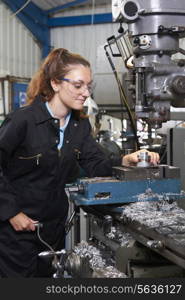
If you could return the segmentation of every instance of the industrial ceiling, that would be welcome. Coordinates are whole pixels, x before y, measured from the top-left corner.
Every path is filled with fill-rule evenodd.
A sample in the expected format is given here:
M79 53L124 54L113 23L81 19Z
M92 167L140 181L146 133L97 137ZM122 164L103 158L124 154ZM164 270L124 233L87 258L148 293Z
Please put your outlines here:
M51 12L59 11L64 9L68 9L72 7L78 6L97 5L108 4L110 3L111 5L111 0L73 0L33 0L31 1L43 10L47 11L53 13Z
M48 54L51 49L50 40L50 29L55 27L64 26L84 25L91 24L92 20L91 13L81 16L82 15L76 16L71 14L72 9L77 7L84 6L88 6L92 12L91 8L105 4L111 5L111 0L13 0L0 0L11 9L15 16L17 16L21 21L31 32L42 47L42 56L44 57ZM112 13L95 14L94 13L93 24L108 23L112 22ZM56 17L55 15L60 12L69 11L70 9L70 16L64 16Z

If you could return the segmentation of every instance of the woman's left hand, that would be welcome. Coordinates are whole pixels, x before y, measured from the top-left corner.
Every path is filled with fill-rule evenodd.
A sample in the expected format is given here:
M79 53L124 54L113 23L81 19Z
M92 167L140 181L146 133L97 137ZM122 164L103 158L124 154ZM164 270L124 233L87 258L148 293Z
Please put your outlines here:
M150 157L150 163L155 166L156 165L160 162L160 158L158 153L154 152L151 152L147 150L143 149L138 151L137 151L130 154L126 155L122 158L122 165L130 166L135 165L138 163L138 157L141 151L142 152L148 152L148 156Z

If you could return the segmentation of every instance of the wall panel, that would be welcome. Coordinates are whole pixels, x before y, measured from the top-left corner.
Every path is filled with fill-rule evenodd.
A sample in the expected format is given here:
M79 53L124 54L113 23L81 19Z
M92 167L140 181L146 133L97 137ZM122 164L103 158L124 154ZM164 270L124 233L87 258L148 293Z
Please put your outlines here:
M0 77L8 75L22 77L31 77L38 67L40 62L41 55L41 51L39 46L34 39L32 35L20 21L16 16L12 17L12 12L0 1Z

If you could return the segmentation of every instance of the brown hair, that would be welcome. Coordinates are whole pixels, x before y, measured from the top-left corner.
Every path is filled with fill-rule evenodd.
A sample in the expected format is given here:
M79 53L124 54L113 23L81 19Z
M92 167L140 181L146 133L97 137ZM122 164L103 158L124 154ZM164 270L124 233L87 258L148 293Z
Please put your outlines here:
M62 48L58 48L51 51L42 64L40 68L36 74L32 78L29 84L27 92L27 104L31 104L34 100L36 96L40 95L43 101L50 101L54 95L54 92L50 82L52 79L59 83L59 78L63 77L72 69L74 65L82 65L90 68L90 63L84 58L78 54L72 53L67 50Z

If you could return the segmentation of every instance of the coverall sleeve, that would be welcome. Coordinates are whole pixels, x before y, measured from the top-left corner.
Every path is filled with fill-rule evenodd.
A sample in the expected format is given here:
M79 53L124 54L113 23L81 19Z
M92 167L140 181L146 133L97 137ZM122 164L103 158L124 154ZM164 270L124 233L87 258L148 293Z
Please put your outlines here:
M91 133L92 131L90 123L87 118L87 120L85 120L86 124L85 128L85 132L83 140L83 144L82 151L79 162L81 167L83 168L89 177L100 176L111 176L112 174L112 167L121 165L121 156L113 159L108 158L106 155L103 151L100 146L93 137Z
M15 215L20 212L20 209L17 204L16 197L16 193L11 185L11 184L8 179L5 175L3 171L3 166L5 166L8 161L9 158L21 142L21 139L23 135L23 131L18 129L20 125L11 118L11 116L8 116L3 123L0 128L0 220L3 221L7 220Z

